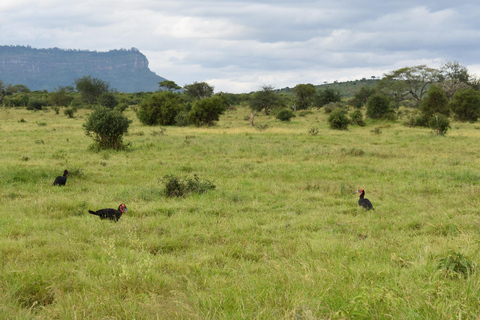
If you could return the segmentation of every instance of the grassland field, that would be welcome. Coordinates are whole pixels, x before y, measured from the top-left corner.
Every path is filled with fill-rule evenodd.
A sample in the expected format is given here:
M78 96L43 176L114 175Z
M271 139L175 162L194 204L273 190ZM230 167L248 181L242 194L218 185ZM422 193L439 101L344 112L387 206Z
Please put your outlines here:
M330 130L324 110L300 113L290 122L281 122L272 116L256 115L255 123L269 125L263 132L250 126L245 119L250 111L240 107L224 114L216 126L208 128L186 127L149 127L141 125L130 107L123 113L133 121L124 140L130 146L124 151L93 151L91 138L86 136L82 126L91 110L80 109L73 120L49 110L35 112L22 109L0 108L0 319L480 319L480 273L473 267L466 274L441 266L440 261L455 253L464 257L460 264L475 266L479 263L480 222L480 128L478 123L453 122L446 136L436 136L427 128L407 128L400 122L368 122L366 127L351 126L347 131ZM165 198L162 178L166 175L210 180L216 187L214 191L178 198ZM88 214L88 209L117 208L120 203L126 203L129 211L116 223ZM356 189L365 189L376 210L366 211L358 206ZM65 187L52 186L53 180L66 169L71 172ZM311 128L319 129L317 135L308 134Z

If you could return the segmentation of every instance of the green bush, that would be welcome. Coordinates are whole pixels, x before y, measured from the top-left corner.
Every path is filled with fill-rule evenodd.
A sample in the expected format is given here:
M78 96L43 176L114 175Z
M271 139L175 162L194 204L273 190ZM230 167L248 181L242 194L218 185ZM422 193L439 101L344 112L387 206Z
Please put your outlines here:
M480 93L472 88L467 88L469 89L460 90L455 93L450 103L450 106L455 115L455 119L462 121L477 121L480 113Z
M44 107L48 105L48 101L39 99L30 99L28 102L26 109L29 110L42 110L43 108Z
M212 126L215 122L219 120L219 116L225 112L227 104L225 100L220 96L212 96L214 97L205 98L201 100L195 102L191 110L188 114L188 122L197 126L204 126L202 125Z
M195 174L193 179L187 178L180 178L176 176L172 175L166 175L162 178L165 185L164 194L168 197L183 197L191 193L196 193L201 194L206 192L210 190L214 190L216 187L212 182L207 180L201 181L196 174Z
M295 115L292 110L287 109L283 109L277 113L276 118L281 121L290 121L292 117L295 117Z
M366 113L367 117L374 119L378 119L393 120L395 117L395 113L390 100L387 96L379 94L374 94L369 97L367 101L367 109Z
M356 110L350 114L351 122L352 124L360 126L365 126L365 123L363 119L363 115L361 111L360 110Z
M105 92L101 94L97 100L98 103L103 106L111 109L115 108L118 104L118 101L116 97L113 93L109 92Z
M432 85L427 92L427 96L421 101L420 107L423 119L423 123L429 124L431 117L435 114L441 114L447 117L450 116L450 110L448 98L445 93L444 90L437 86Z
M69 118L74 118L74 113L78 112L77 111L77 108L73 107L69 107L64 110L64 114Z
M169 91L162 91L151 96L140 105L137 111L137 117L144 125L175 125L175 118L177 114L185 109L184 100L180 94Z
M450 122L448 117L442 114L438 113L432 115L428 123L429 127L434 130L437 135L445 135L450 127Z
M123 136L128 130L129 125L132 121L125 117L120 112L103 107L98 107L89 115L86 121L83 125L87 135L89 136L93 135L94 140L100 148L108 149L110 148L118 150L124 148L123 141Z
M351 121L348 117L346 111L342 108L337 108L331 112L328 118L328 120L331 129L343 130L347 130L348 126L351 122Z

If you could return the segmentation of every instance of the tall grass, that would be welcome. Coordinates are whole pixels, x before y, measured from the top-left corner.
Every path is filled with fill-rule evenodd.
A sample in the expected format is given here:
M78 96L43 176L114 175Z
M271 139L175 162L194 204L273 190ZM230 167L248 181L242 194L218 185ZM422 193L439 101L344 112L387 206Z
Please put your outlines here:
M124 111L133 122L125 141L132 145L125 151L95 151L81 127L89 110L80 110L73 119L47 111L32 112L21 109L0 109L0 148L2 155L0 166L0 302L0 318L9 319L450 319L475 319L479 313L480 282L475 267L478 263L480 170L478 164L480 131L472 124L454 123L446 137L435 136L426 129L407 128L398 123L367 123L367 127L352 127L347 131L330 130L323 111L311 112L286 123L259 114L255 122L269 124L263 132L251 127L245 117L249 110L239 108L224 115L217 126L211 128L177 127L162 128L141 126L131 110ZM181 177L198 177L212 182L216 188L205 193L169 198L164 195L164 177L171 175ZM116 224L88 214L89 209L116 208L124 202L129 210ZM455 269L446 271L441 262L452 256L452 252L467 260L470 272L455 277ZM365 189L376 210L366 212L358 206L355 190ZM65 187L52 187L53 179L67 168L71 173ZM316 135L308 134L313 126L319 131ZM372 133L373 127L382 127L379 134Z

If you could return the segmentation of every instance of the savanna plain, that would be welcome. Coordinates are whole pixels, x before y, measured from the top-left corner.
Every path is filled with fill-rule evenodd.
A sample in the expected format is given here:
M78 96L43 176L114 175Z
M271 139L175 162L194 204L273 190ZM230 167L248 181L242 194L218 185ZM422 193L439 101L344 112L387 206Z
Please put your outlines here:
M19 108L0 108L0 256L0 319L478 319L480 315L480 276L476 269L479 259L480 225L480 124L453 122L446 136L434 135L429 128L406 128L401 122L368 122L366 127L350 126L347 131L330 130L323 109L300 113L288 123L260 114L255 117L259 130L250 126L246 119L249 109L240 107L222 115L217 125L209 128L142 126L130 108L123 113L133 121L124 140L129 147L123 151L96 150L81 126L91 110L81 109L73 120L51 110L34 112ZM211 181L216 189L200 194L191 194L184 197L165 197L164 179L166 175ZM124 202L129 210L117 223L89 214L88 210L117 207ZM359 207L357 189L364 189L376 210L366 211ZM53 180L67 168L70 172L66 187L52 186Z

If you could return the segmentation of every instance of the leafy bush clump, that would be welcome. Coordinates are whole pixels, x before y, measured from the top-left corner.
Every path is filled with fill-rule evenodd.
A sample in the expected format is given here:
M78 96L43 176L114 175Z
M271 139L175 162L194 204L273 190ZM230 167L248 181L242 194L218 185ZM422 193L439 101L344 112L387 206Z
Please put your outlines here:
M276 116L276 118L281 121L290 121L292 117L295 117L295 115L291 110L287 109L282 109Z
M177 114L185 109L185 106L183 98L179 93L175 93L168 91L162 91L164 92L157 93L151 96L140 105L137 114L138 119L145 125L175 125L175 118Z
M367 109L366 114L369 118L376 119L395 120L395 112L389 97L384 95L378 94L374 94L368 98L367 103Z
M196 101L188 114L188 122L197 126L212 126L215 122L219 120L219 116L225 112L227 108L227 104L224 98L220 96L213 96Z
M347 130L348 126L351 122L351 121L347 115L345 110L342 108L336 108L335 110L330 113L328 120L331 129L343 130Z
M120 112L103 107L99 107L88 116L86 123L82 124L88 137L93 133L93 138L100 148L105 149L114 149L116 150L124 148L123 141L123 136L128 130L129 125L132 121L125 117Z
M454 277L463 276L465 277L471 274L475 271L475 264L468 259L468 258L461 254L456 252L449 253L445 258L440 259L438 266L438 269L442 269L444 272L444 276Z
M350 116L352 124L360 126L365 126L365 122L364 122L362 113L360 110L356 110L350 114Z
M202 194L210 190L214 190L216 187L211 181L207 180L203 181L199 179L197 175L195 174L193 179L187 178L180 178L176 176L172 175L166 175L162 178L165 185L164 195L168 197L183 197L191 193L195 193Z
M434 116L433 114L428 123L429 127L434 130L434 132L438 135L445 135L450 127L450 122L448 117L442 114L438 113L434 114Z
M78 112L76 107L70 107L65 109L64 110L64 114L69 118L74 118L74 113Z

